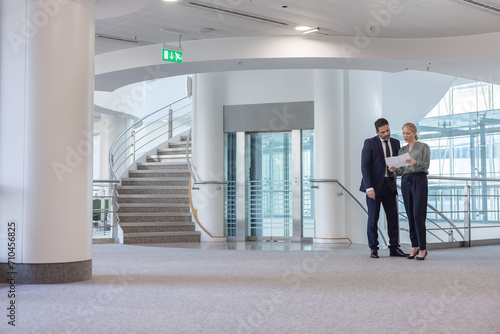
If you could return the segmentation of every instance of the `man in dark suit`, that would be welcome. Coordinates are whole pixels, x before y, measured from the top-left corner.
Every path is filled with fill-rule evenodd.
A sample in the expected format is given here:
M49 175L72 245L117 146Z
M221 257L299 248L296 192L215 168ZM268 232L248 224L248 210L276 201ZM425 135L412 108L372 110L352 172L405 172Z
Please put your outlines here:
M405 257L409 254L404 253L400 248L399 241L399 227L396 183L394 178L394 174L389 171L385 161L385 157L397 156L400 148L400 142L394 138L390 138L390 129L387 119L381 118L375 122L375 127L377 136L365 140L362 152L361 164L362 178L360 191L365 192L368 209L368 220L367 227L368 243L371 250L370 257L375 258L379 258L378 251L378 229L377 225L380 213L380 205L382 204L387 217L389 242L390 256L398 256Z

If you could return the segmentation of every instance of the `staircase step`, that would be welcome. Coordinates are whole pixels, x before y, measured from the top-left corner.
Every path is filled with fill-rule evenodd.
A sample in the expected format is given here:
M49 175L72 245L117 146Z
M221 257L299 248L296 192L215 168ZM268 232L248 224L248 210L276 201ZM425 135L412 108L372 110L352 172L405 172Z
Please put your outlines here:
M137 222L133 223L120 223L121 228L123 229L124 233L140 233L163 232L168 232L191 231L195 231L195 225L191 222L182 223L162 222Z
M118 216L121 223L124 222L191 222L192 218L190 213L176 212L141 212L139 213L135 212L130 213L119 213Z
M189 170L190 169L170 169L166 170L156 169L153 169L149 170L133 170L129 171L129 177L132 178L155 177L185 177L189 178L191 176Z
M194 231L189 232L185 231L186 232L154 232L132 233L124 233L124 244L138 244L161 243L184 242L200 242L200 232Z
M120 194L118 198L118 202L122 205L124 203L189 203L189 194Z
M185 150L186 144L185 140L184 142L180 142L170 143L168 144L168 148L184 148ZM191 147L191 144L190 145Z
M122 186L189 186L189 177L166 177L168 178L160 177L151 177L149 178L122 178Z
M157 212L177 212L190 213L190 208L189 203L120 203L118 212L120 213Z
M146 162L137 163L137 170L129 170L129 177L121 179L121 186L117 187L119 208L118 216L123 233L123 244L140 244L178 242L200 242L200 232L196 231L190 210L189 199L189 182L191 177L189 167L186 160L186 153L187 137L183 135L178 142L169 142L167 148L156 149L156 154L146 157ZM192 153L189 146L187 152L188 156Z
M150 155L146 157L146 161L149 162L186 162L186 155L184 154L177 154L173 155Z
M189 190L189 186L118 186L117 190L120 195L123 194L188 194Z
M186 162L184 158L184 161L176 162L174 161L166 163L167 162L150 162L138 163L137 166L137 170L165 170L176 169L180 169L180 168L189 170L188 164Z
M164 149L158 149L157 151L157 155L183 155L185 158L186 154L186 149L184 144L184 147L171 147ZM189 147L188 152L189 155L191 153L191 149Z

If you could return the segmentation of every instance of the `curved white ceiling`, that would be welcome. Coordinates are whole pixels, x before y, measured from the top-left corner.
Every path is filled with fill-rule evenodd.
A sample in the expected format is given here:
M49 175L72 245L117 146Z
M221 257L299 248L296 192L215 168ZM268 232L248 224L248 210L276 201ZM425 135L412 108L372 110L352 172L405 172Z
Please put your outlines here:
M231 38L191 41L184 43L183 64L169 63L162 60L161 45L151 45L123 50L96 56L95 90L112 91L122 86L135 82L185 74L241 70L302 68L307 69L358 69L394 72L409 70L427 71L489 82L500 83L500 42L500 32L476 36L418 39L373 38L363 42L351 37L328 37L322 36L302 37L261 37Z
M149 2L149 0L125 0L127 1L119 0L96 0L95 7L95 14L96 20L98 20L114 18L131 14L145 7Z

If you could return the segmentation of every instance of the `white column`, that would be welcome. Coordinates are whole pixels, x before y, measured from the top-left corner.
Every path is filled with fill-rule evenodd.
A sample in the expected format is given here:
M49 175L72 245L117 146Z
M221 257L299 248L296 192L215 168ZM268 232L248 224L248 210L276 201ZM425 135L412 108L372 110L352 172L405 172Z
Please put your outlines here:
M53 283L91 279L92 241L92 159L93 143L92 124L94 57L94 0L50 0L46 1L28 0L2 0L1 5L2 12L1 65L1 100L2 148L0 155L2 170L15 177L9 182L14 191L2 191L1 203L2 227L7 219L16 222L16 245L19 282L34 283ZM15 143L12 149L4 150L4 143ZM12 207L4 204L13 203Z
M315 172L314 179L330 180L335 179L344 184L345 180L344 165L345 148L344 135L344 70L316 70L314 78L314 101L315 105L314 130L314 145L315 157L314 166ZM315 207L315 235L314 242L325 243L342 243L349 242L346 236L345 209L345 196L337 196L341 189L337 183L331 182L318 182L314 193Z
M361 152L363 145L365 139L376 135L374 123L379 117L386 117L390 124L391 120L386 115L383 110L383 75L381 72L369 71L354 71L352 70L347 73L347 78L345 87L346 91L347 120L346 133L346 153L344 162L346 165L346 185L362 204L366 209L366 195L359 191L361 180ZM353 201L350 200L346 202L346 220L349 222L348 227L348 233L353 243L367 244L367 214ZM381 212L379 223L379 228L384 231L384 214ZM384 243L380 239L381 246Z
M99 154L100 160L100 171L101 179L107 179L111 178L109 166L109 154L112 145L119 135L135 122L131 119L111 116L105 114L101 114L101 118L99 123L100 143L100 150ZM125 169L125 163L124 167L120 169L122 173ZM121 174L119 170L117 176L119 178ZM122 142L120 141L117 146Z
M207 74L198 74L193 77L193 138L192 147L193 161L196 174L201 182L217 181L224 182L224 143L223 120L223 110L225 91L225 78L223 73L211 73ZM199 222L202 226L202 241L218 241L225 240L224 233L224 184L200 184L197 190L193 190L193 198L195 207L198 211Z

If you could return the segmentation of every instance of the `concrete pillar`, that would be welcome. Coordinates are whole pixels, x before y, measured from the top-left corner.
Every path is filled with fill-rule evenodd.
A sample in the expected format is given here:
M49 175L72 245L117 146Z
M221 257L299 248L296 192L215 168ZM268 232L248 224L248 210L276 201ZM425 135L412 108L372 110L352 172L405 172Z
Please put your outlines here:
M225 91L225 78L223 73L209 73L207 74L198 74L193 77L193 132L192 150L194 170L200 182L219 181L224 181L224 143L223 120L223 110ZM224 184L199 184L193 192L193 199L195 207L198 211L198 220L202 227L202 241L218 241L225 240L224 233Z
M345 150L346 185L364 206L366 209L366 195L359 191L361 180L361 152L363 145L365 139L376 135L374 123L379 117L386 117L390 124L391 120L384 112L383 107L383 73L372 71L355 71L351 70L347 72L345 84L346 94L346 118L347 122L345 138ZM349 223L347 232L352 242L360 244L367 244L367 215L355 201L346 201L346 219ZM378 226L381 231L385 231L384 220L385 215L382 208ZM380 245L383 246L384 244L381 236L379 236Z
M314 81L314 101L315 105L314 130L314 145L315 159L314 163L315 179L324 180L335 179L345 185L344 160L345 153L344 128L344 70L315 70ZM332 182L319 182L314 184L319 187L314 191L315 209L315 233L314 242L323 243L348 243L349 241L346 236L345 208L346 196L339 196L341 189L338 183Z
M2 190L0 196L1 245L6 245L7 223L16 227L11 230L15 238L15 257L17 283L59 283L91 279L92 267L92 156L93 146L92 123L94 63L94 0L50 0L46 1L26 0L3 0L1 4L0 117L0 165ZM10 260L2 248L0 262Z

